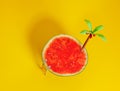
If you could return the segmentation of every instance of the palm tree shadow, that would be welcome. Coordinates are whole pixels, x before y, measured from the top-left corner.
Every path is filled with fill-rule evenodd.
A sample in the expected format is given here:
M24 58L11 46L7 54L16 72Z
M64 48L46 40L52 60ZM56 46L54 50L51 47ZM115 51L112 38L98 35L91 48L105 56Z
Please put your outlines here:
M65 34L59 23L58 23L53 19L47 17L46 19L46 17L42 19L38 19L37 22L36 20L34 25L33 23L31 30L30 28L30 32L28 36L30 47L32 51L33 55L35 59L34 62L35 60L35 62L38 66L39 68L42 64L42 51L45 45L50 39L51 38L56 35L61 34Z

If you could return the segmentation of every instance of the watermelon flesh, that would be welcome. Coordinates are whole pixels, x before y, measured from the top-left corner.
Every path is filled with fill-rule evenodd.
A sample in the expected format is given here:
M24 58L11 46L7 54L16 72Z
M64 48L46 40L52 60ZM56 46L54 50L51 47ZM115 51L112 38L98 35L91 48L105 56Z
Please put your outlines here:
M81 50L82 47L78 41L72 37L67 35L59 35L55 37L50 40L44 49L43 54L43 58L44 62L48 69L49 70L54 73L60 75L72 75L78 73L83 69L87 62L87 54L85 49Z

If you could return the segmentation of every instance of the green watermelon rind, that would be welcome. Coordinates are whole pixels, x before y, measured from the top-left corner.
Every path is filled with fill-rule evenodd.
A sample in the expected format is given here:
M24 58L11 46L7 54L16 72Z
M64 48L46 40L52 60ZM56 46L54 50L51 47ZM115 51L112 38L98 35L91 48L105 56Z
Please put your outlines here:
M82 68L82 69L77 72L76 72L72 74L68 74L70 73L66 74L60 74L56 72L55 72L51 69L49 67L46 62L46 60L44 56L45 56L45 52L46 50L53 41L54 39L62 37L67 37L73 40L77 43L79 44L77 45L82 45L82 43L81 43L76 39L73 37L69 35L63 34L59 34L61 35L57 35L50 39L47 43L43 49L42 54L42 59L43 63L48 71L58 76L71 76L76 75L82 72L85 68L88 62L88 54L86 49L85 48L83 49L86 55L86 60L85 64Z

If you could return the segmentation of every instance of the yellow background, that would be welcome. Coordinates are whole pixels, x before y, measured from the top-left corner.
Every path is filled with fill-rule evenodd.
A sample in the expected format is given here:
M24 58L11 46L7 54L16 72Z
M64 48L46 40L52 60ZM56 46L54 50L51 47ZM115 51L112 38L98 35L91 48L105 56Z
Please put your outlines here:
M32 0L1 0L0 3L0 91L120 91L120 58L119 60L120 52L120 11L120 0ZM41 64L41 51L44 45L51 36L62 33L68 34L73 36L83 43L87 37L86 35L81 35L78 33L82 30L88 28L83 19L89 19L93 23L93 27L101 24L104 25L104 30L99 32L106 36L108 42L104 42L97 37L90 40L86 47L89 57L88 64L85 69L82 73L75 76L67 77L61 77L54 75L49 72L48 71L45 77L37 64Z

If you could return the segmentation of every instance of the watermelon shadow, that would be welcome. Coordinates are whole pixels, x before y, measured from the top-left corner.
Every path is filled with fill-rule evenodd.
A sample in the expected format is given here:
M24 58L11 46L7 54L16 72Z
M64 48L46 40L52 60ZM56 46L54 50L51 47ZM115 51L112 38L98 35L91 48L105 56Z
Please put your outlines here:
M50 39L51 38L56 35L61 34L65 34L64 30L63 29L60 25L61 24L57 22L52 18L45 17L45 18L40 19L36 19L36 21L34 22L32 22L32 27L30 28L30 32L28 36L29 36L28 38L31 50L32 50L33 55L35 59L34 61L35 61L39 68L42 64L42 51L44 47L46 44Z

